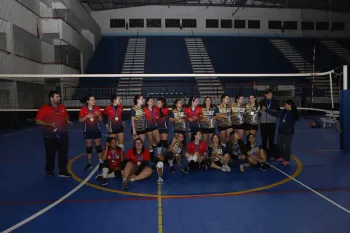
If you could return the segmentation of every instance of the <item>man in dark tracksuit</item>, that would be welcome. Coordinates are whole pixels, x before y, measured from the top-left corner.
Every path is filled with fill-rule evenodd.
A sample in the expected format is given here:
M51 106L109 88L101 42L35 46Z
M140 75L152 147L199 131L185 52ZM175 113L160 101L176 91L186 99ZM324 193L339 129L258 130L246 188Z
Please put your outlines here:
M261 100L259 104L262 111L261 113L260 120L260 128L262 140L262 145L264 150L267 151L270 149L274 148L275 143L274 142L276 127L276 123L277 119L275 118L279 117L281 111L280 106L277 100L272 99L273 95L271 90L266 90L265 93L265 99ZM266 142L269 141L269 143Z

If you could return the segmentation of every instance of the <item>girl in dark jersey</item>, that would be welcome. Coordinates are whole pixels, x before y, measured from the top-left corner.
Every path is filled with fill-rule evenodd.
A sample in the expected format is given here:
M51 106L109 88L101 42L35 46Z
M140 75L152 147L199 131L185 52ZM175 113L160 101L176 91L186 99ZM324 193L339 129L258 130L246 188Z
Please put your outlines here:
M109 133L109 137L116 138L117 138L118 146L124 150L124 129L125 121L123 121L123 107L121 104L120 97L116 95L118 94L113 94L111 97L111 102L112 104L105 107L104 110L104 122L106 126L107 132Z
M192 131L194 133L198 131L199 131L200 126L199 122L201 117L203 113L201 108L198 105L198 100L196 97L192 97L189 99L188 106L184 111L186 119L188 122L188 133L190 139Z
M103 154L103 164L102 173L96 176L96 179L102 181L102 186L104 186L108 185L108 180L106 179L112 178L121 177L121 166L123 161L124 161L123 149L117 146L117 141L115 138L109 137L111 138L108 138L106 143L106 147Z
M240 170L243 174L244 170L244 163L246 159L247 155L247 151L245 143L241 140L240 135L237 131L234 131L230 133L228 142L226 146L230 154L231 158L238 160L240 165Z
M157 149L157 154L162 154L162 148L163 146L163 150L167 150L168 146L168 127L169 109L167 108L167 104L165 99L161 97L160 96L157 100L157 107L159 112L159 116L157 120L157 124L160 135L160 144L158 148Z
M201 108L203 113L202 117L200 119L200 126L203 137L203 141L209 144L210 140L215 132L215 125L216 119L215 115L218 113L218 109L212 104L212 100L211 97L206 97L203 104Z
M145 115L142 107L144 103L144 100L142 95L136 95L134 98L134 105L130 112L131 116L131 131L134 140L137 138L141 138L142 141L144 141L145 137Z
M144 107L143 112L144 110L146 121L146 130L145 130L148 140L148 147L151 154L152 156L153 152L153 147L154 143L158 147L159 147L160 139L160 135L158 130L157 123L159 116L159 109L156 107L154 107L154 102L153 98L148 97L146 100L146 106L148 107Z
M229 137L229 134L233 131L232 126L231 117L231 113L230 100L228 95L225 94L221 96L221 103L218 105L217 110L216 116L219 134L220 134L220 140L222 144L226 145L226 143Z
M134 146L130 149L128 151L125 156L125 158L126 162L125 167L123 170L123 179L122 188L127 190L128 186L128 181L133 182L142 180L147 178L151 176L152 174L152 170L148 165L149 160L150 162L150 154L149 150L144 147L143 139L137 138L134 141Z
M183 104L181 99L176 99L174 103L172 111L169 114L169 120L170 122L174 122L174 133L176 137L177 133L181 133L186 134L186 126L185 115L184 111L182 107Z
M267 171L269 169L270 165L266 163L266 153L262 147L262 146L257 144L256 141L255 135L251 134L249 134L248 137L248 142L247 146L248 152L247 151L249 165L250 164L259 168L263 171Z
M101 138L101 134L99 122L103 120L101 111L99 107L95 105L95 96L90 95L85 99L80 102L85 103L85 104L81 109L79 113L79 122L84 124L84 137L86 144L86 152L88 156L88 162L86 165L84 170L86 171L92 168L92 153L93 147L92 140L94 140L96 150L98 154L99 162L102 163L102 155Z
M259 106L255 95L250 95L248 104L246 106L246 113L244 118L245 122L245 132L247 137L247 141L249 142L248 135L251 134L255 136L258 130L258 121L260 108Z
M231 169L228 165L229 162L231 157L230 156L228 151L226 147L221 144L220 140L220 136L218 134L214 134L211 138L211 142L212 142L208 149L208 155L210 159L211 163L210 167L226 172L230 172L232 170Z
M245 106L244 105L244 99L242 95L238 95L235 97L235 101L231 106L232 110L231 111L231 118L233 130L236 130L239 134L241 139L243 139L244 129L244 117L246 110Z

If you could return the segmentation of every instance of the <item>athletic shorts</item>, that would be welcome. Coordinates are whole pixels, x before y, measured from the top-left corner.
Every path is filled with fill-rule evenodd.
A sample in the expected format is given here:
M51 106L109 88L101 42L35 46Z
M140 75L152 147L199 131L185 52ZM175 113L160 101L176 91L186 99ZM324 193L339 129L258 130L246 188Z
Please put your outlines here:
M235 130L245 130L245 124L242 124L238 125L232 125L232 129Z
M160 134L168 134L169 130L167 128L165 129L158 129Z
M112 132L109 132L109 134L115 134L124 133L124 127L119 127L121 128L112 128Z
M145 133L152 132L158 129L156 128L147 128L143 131L145 131Z
M202 135L203 134L215 134L215 128L201 128Z
M115 176L117 177L121 177L121 170L117 170L110 168L109 167L108 174L109 174L113 172L114 172Z
M99 131L95 132L85 132L83 133L84 137L84 139L100 139L101 137L101 132Z
M255 125L246 123L245 126L245 130L253 130L258 131L258 125Z
M232 126L227 126L221 127L223 126L218 126L218 130L219 132L223 131L227 131L225 130L232 128Z

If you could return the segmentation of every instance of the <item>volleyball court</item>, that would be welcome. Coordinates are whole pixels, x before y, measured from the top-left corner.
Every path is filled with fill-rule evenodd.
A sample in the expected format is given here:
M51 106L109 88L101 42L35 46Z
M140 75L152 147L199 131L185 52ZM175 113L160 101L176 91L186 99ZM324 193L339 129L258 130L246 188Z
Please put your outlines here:
M347 85L346 67L322 73L308 74L201 74L202 77L250 78L256 80L280 77L293 82L276 85L271 85L255 83L253 87L238 88L233 85L225 90L232 99L240 93L246 98L254 89L259 101L263 98L263 91L267 88L273 88L274 96L283 106L283 101L292 98L297 105L301 119L297 123L292 145L292 159L288 167L269 159L270 169L265 172L249 167L242 174L236 165L231 165L231 172L223 172L212 169L195 170L186 175L180 171L187 161L182 159L182 166L176 165L176 173L171 173L169 166L165 164L162 184L157 183L157 174L155 170L149 179L130 184L129 189L123 191L120 179L110 180L108 186L102 186L95 176L99 173L98 161L95 150L93 154L93 169L85 172L84 167L87 161L83 136L83 125L78 122L78 115L81 105L79 101L81 95L76 87L78 79L89 78L89 75L52 75L53 82L47 83L48 75L1 75L0 79L4 83L17 83L9 97L1 100L8 102L9 109L1 109L1 115L5 116L9 126L0 136L1 144L0 170L2 171L0 209L1 216L0 229L4 232L34 232L38 231L63 232L166 232L347 232L349 228L350 201L348 197L350 189L350 157L342 151L342 124L339 120L341 102L340 91ZM73 125L69 126L69 170L74 177L65 179L56 177L46 177L44 168L45 156L41 129L32 122L40 106L35 106L31 109L21 109L21 103L25 102L38 103L42 102L47 90L54 88L61 92L62 102L67 108ZM133 146L129 111L132 106L133 96L121 96L121 102L125 107L125 151ZM163 90L156 93L145 88L142 92L142 96L165 97L170 106L175 99L181 98L185 104L191 96L199 94L194 92L178 94ZM116 89L96 89L90 88L82 92L97 95L96 105L102 108L110 104L109 97ZM199 74L157 74L160 80L172 77L193 78ZM151 75L117 74L119 75L90 75L94 77L146 77ZM329 97L324 97L325 93L318 95L322 89L309 84L328 83ZM102 138L103 143L107 138L108 132L101 122ZM174 138L173 125L169 123L169 139ZM219 104L220 96L212 96L213 104ZM259 131L256 140L261 143ZM198 102L202 102L205 96L201 96ZM13 94L15 90L22 95ZM38 99L26 99L30 96Z

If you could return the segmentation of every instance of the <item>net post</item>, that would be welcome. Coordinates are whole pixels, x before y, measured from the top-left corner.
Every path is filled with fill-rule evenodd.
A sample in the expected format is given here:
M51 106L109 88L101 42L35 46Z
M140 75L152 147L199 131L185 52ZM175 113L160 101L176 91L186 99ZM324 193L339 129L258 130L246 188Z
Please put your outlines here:
M348 90L348 69L347 71L348 66L346 65L344 65L343 68L343 90Z
M331 101L332 111L334 109L334 105L333 90L332 75L332 73L330 73L329 76L330 87Z

